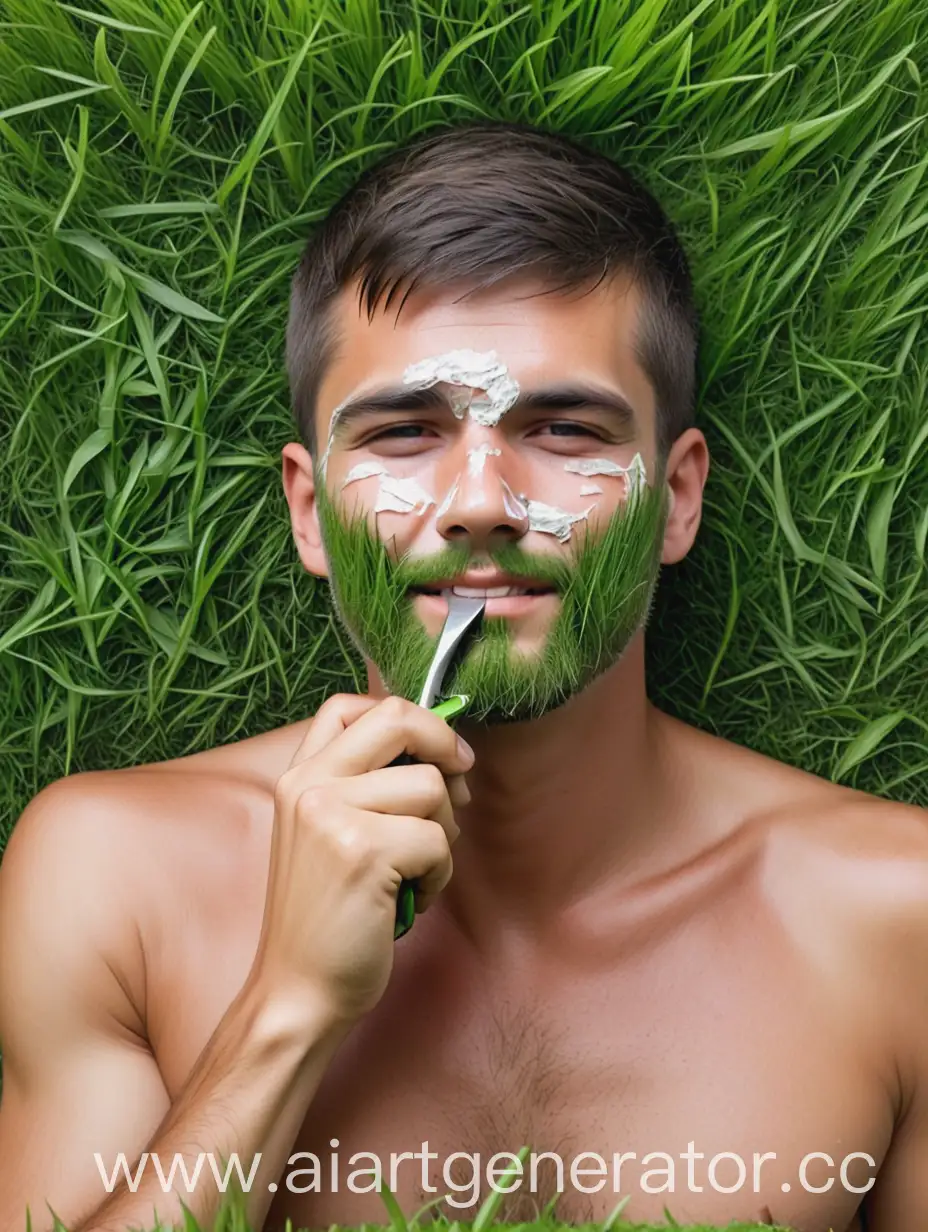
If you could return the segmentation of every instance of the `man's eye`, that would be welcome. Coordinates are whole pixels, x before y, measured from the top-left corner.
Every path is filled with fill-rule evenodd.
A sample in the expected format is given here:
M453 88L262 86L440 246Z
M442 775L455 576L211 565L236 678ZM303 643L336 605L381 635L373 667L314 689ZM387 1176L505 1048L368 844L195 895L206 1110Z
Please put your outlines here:
M590 436L600 436L595 431L580 423L573 421L559 421L545 425L552 435L563 436L579 435Z
M420 436L423 431L422 424L408 423L406 424L398 424L382 430L369 439L373 441L384 439L397 438L402 438L415 439Z

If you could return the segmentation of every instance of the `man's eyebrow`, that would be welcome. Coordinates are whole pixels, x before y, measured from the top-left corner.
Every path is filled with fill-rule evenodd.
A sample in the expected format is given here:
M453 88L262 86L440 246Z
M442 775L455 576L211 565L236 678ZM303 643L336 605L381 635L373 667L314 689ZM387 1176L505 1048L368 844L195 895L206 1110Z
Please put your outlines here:
M588 409L605 409L617 418L619 428L632 431L637 427L637 416L630 402L617 391L593 384L572 382L563 384L523 390L508 413L519 411L566 411ZM417 411L452 410L448 386L437 385L416 389L404 385L386 386L348 399L336 409L334 427L341 434L357 419L372 414L393 414Z

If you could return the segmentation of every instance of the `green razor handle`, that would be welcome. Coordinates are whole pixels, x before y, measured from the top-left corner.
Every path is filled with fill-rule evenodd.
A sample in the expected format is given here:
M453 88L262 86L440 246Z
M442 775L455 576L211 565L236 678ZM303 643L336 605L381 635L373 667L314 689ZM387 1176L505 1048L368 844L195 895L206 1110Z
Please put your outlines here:
M444 702L436 704L436 698L440 695L445 678L453 662L462 650L467 638L474 634L481 622L486 602L485 598L456 595L449 587L441 592L447 604L447 614L418 702L420 706L448 719L464 708L468 699L461 695L453 695ZM414 885L404 879L398 892L394 939L398 941L411 927L415 916ZM390 762L392 766L413 764L418 760L406 752Z
M415 916L415 882L403 879L398 892L394 930L394 941L398 940L411 929ZM432 712L447 720L463 710L467 703L467 696L456 695L431 708ZM390 762L391 766L416 764L417 758L405 753Z

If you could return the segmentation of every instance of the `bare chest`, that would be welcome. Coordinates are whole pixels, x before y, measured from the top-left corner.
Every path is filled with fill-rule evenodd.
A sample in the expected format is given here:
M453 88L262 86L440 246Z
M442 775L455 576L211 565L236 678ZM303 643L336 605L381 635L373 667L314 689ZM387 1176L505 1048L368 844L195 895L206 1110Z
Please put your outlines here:
M265 1227L324 1227L386 1221L378 1185L387 1184L407 1214L447 1194L442 1209L453 1219L471 1219L515 1153L530 1148L517 1185L499 1215L509 1222L530 1218L551 1201L565 1221L603 1220L625 1196L629 1219L662 1220L666 1208L680 1223L770 1220L816 1232L853 1230L867 1180L877 1170L855 1156L865 1152L879 1165L892 1135L892 1117L879 1068L837 994L764 919L739 920L734 910L688 920L685 927L655 928L633 943L539 967L496 969L428 931L427 916L399 948L394 975L382 1003L351 1033L326 1074L295 1140ZM152 1018L152 1042L171 1095L179 1093L200 1052L249 972L260 930L263 894L241 895L233 913L199 904L152 963L151 1005L171 1009Z
M328 1072L295 1144L268 1227L282 1227L285 1215L313 1227L383 1221L385 1213L376 1183L387 1183L406 1212L449 1193L442 1209L453 1218L471 1219L514 1154L529 1147L520 1182L501 1214L508 1221L530 1219L555 1198L560 1217L571 1222L601 1220L627 1195L629 1218L660 1220L666 1207L680 1223L764 1219L809 1229L850 1228L862 1196L844 1185L838 1170L851 1152L865 1151L880 1161L892 1129L876 1083L861 1081L860 1058L839 1029L813 1029L808 1005L783 1016L745 1011L736 994L720 1005L695 993L689 999L661 996L657 981L633 990L620 984L576 985L524 1000L500 990L450 1029L425 1001L386 1004L355 1032ZM845 1171L849 1185L861 1187L873 1170L858 1161Z

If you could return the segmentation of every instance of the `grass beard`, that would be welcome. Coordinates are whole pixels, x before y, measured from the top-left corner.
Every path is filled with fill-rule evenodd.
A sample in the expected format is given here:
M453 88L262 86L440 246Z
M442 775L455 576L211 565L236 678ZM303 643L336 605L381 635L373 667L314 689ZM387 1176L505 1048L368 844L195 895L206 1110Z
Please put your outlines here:
M618 509L600 534L593 536L588 526L574 536L570 555L532 553L512 544L478 555L468 547L452 545L429 557L392 557L387 546L370 527L365 511L348 516L334 504L319 476L317 496L321 530L329 564L331 590L337 615L357 649L377 666L384 684L394 694L417 701L437 644L420 623L408 588L462 576L468 569L494 562L504 573L537 579L557 589L561 606L541 651L526 654L514 649L510 621L485 616L479 634L444 680L442 695L466 694L466 719L489 724L532 720L562 705L619 660L636 633L647 624L657 583L667 512L666 485L639 486Z

